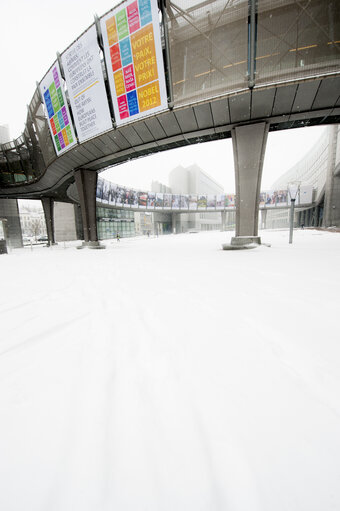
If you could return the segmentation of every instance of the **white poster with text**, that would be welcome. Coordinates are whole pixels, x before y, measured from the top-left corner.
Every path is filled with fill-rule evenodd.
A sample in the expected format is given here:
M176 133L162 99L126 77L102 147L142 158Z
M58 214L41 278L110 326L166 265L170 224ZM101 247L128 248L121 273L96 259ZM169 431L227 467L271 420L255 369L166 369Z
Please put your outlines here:
M112 122L105 87L100 58L100 50L97 40L96 26L92 26L76 41L63 53L61 57L65 75L66 82L69 93L69 97L79 141L81 142L97 135L112 128Z

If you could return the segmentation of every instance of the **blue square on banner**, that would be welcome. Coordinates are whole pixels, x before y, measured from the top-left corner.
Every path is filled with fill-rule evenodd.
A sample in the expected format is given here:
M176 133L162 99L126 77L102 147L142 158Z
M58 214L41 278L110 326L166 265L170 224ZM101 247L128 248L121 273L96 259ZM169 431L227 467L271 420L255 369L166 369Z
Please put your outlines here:
M64 119L63 121L63 116L61 110L59 110L58 113L57 113L60 126L61 130L62 129L65 127Z
M141 26L143 26L147 24L148 23L152 22L152 14L150 0L139 0L139 10L141 22Z
M129 38L125 39L119 43L120 49L121 59L122 63L122 67L124 67L132 63L132 54L130 42Z
M137 96L136 90L134 90L132 91L127 93L127 97L129 112L130 116L134 115L139 113L139 110Z
M53 108L51 99L50 94L48 89L47 89L44 94L45 104L47 109L48 115L49 118L53 117L54 113L54 109Z

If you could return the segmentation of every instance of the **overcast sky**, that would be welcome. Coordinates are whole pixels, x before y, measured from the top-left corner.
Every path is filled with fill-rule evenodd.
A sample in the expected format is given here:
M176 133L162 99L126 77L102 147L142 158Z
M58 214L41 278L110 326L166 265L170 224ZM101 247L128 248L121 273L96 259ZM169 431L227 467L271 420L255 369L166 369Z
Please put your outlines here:
M36 81L40 81L56 58L56 51L62 52L92 23L94 14L102 15L119 2L112 0L96 0L95 2L87 0L58 0L58 2L47 0L2 0L0 11L0 46L1 50L0 111L0 124L9 124L11 138L17 138L24 129L27 107L34 93ZM110 179L118 183L139 188L149 189L152 180L158 180L166 184L169 171L180 164L186 166L196 163L222 185L226 192L234 192L234 179L232 145L231 140L223 140L174 150L138 160L110 170ZM304 128L269 134L262 181L262 189L268 189L275 180L306 154L326 128Z

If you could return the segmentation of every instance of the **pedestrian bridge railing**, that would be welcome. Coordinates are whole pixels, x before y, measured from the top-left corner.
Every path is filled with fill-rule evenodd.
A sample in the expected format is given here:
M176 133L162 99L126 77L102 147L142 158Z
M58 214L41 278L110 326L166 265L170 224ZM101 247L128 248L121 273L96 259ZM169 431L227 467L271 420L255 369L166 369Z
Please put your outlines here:
M128 209L138 211L191 213L209 211L220 211L235 210L236 206L236 194L178 194L144 191L121 186L99 177L98 180L96 196L97 203L108 207ZM289 195L287 190L272 190L260 192L259 203L260 209L284 209L290 207L290 202ZM312 186L306 185L300 187L295 204L298 207L306 207L312 205L315 192Z

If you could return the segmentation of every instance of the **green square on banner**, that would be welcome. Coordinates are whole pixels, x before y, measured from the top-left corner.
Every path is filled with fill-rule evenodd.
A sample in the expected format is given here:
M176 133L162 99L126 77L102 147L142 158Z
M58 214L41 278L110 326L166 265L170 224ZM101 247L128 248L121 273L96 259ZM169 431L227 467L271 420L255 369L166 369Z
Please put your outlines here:
M55 143L57 147L57 150L60 151L61 151L61 146L59 140L58 135L55 135L54 137Z
M60 109L60 106L58 96L55 85L54 81L50 86L49 89L50 94L51 98L52 105L55 113L56 112Z
M64 101L62 93L60 86L57 90L58 99L60 104L60 107L63 107L64 105Z
M116 17L117 23L117 31L118 29L119 40L123 39L129 35L128 24L127 20L126 9L122 9L121 11L117 13Z
M58 115L57 114L53 117L56 129L57 132L61 131L61 129L60 124L58 119Z
M73 139L71 129L69 125L67 125L65 129L66 129L67 136L70 143L74 142L73 141Z

